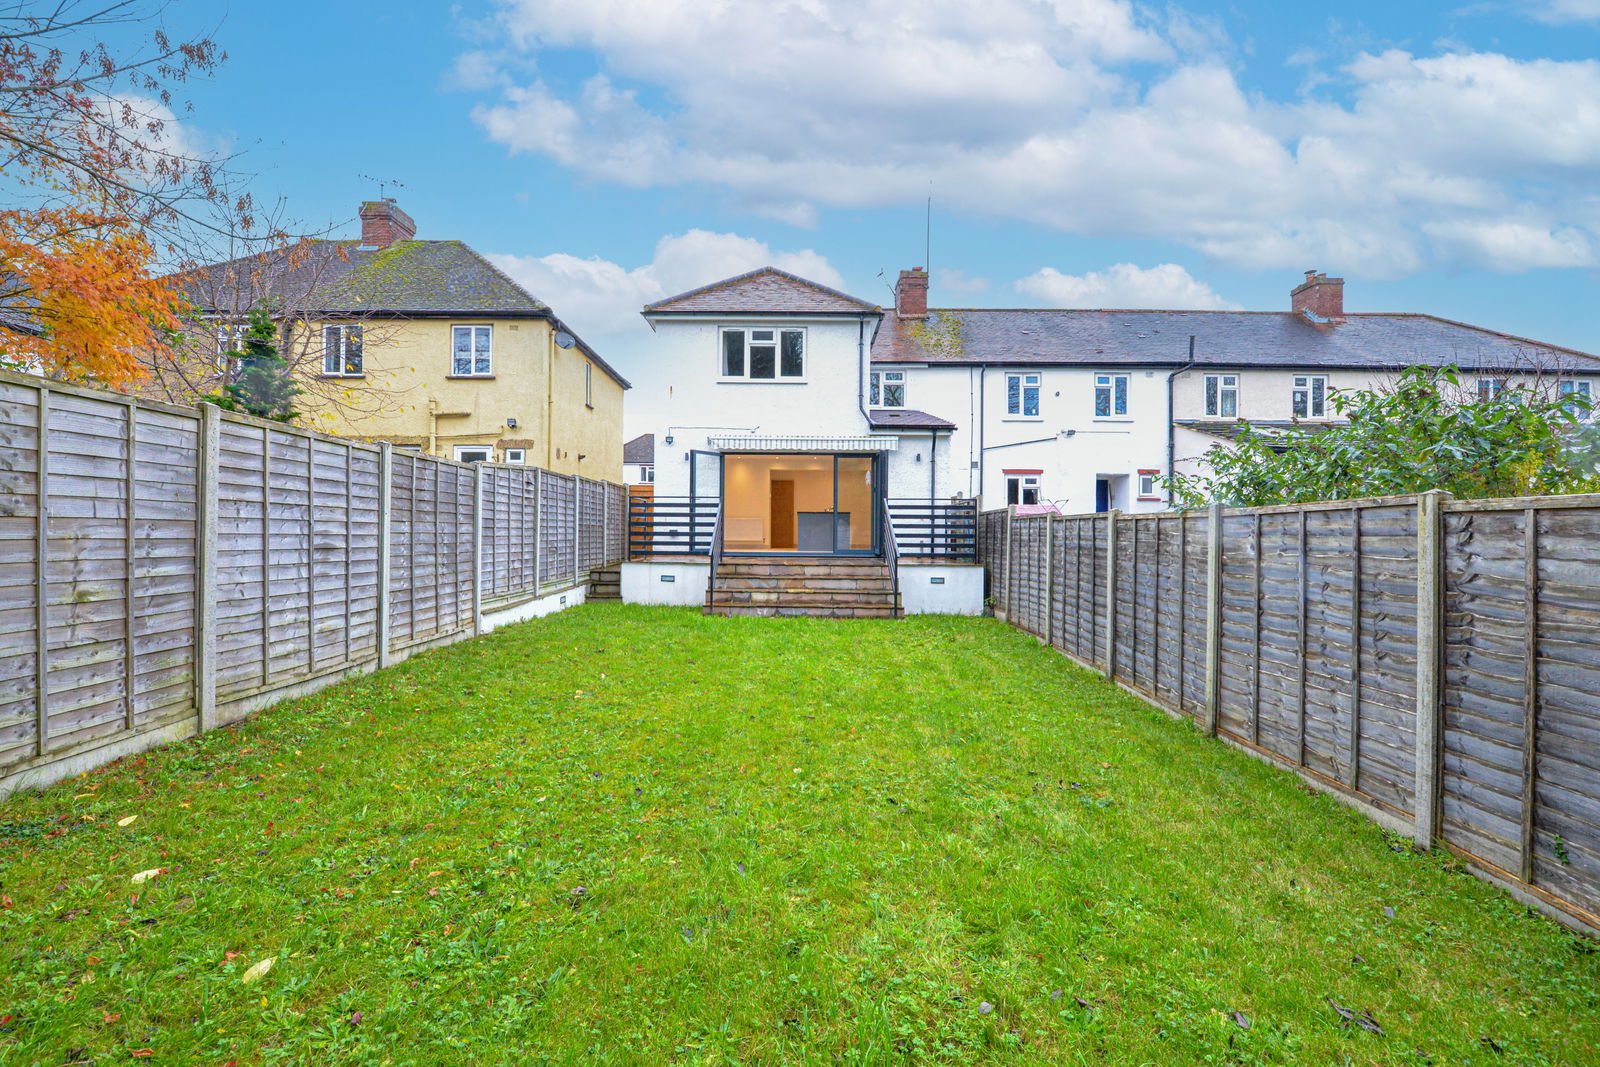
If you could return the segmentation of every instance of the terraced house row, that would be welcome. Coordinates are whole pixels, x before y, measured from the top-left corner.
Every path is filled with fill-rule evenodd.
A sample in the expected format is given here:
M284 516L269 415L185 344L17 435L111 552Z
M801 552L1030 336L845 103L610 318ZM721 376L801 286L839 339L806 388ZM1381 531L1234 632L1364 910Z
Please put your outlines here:
M800 608L827 602L795 572L791 586L804 596L719 601L718 573L737 574L739 556L898 561L903 610L981 610L981 579L964 572L975 510L1010 505L1067 511L1154 511L1169 508L1168 474L1201 472L1210 448L1227 446L1245 420L1260 429L1337 421L1334 392L1382 385L1411 365L1456 366L1466 374L1465 387L1489 395L1517 381L1588 396L1600 375L1600 357L1425 314L1346 312L1343 280L1309 271L1277 311L930 308L929 277L923 268L901 271L891 309L771 267L715 282L651 304L642 311L654 330L654 360L673 374L664 414L651 434L652 505L635 516L636 578L622 581L625 597L647 601Z

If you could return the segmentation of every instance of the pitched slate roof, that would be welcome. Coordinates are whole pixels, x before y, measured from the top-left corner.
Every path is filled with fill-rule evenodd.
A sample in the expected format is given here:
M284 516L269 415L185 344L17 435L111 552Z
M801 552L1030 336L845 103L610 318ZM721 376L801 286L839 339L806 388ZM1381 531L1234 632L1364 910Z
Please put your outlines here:
M278 251L217 264L194 271L188 288L192 299L206 311L225 311L247 306L262 294L272 294L306 309L332 313L368 314L372 313L546 315L550 310L485 258L461 241L405 240L384 248L363 247L356 241L315 241Z
M1189 362L1189 336L1195 336L1195 361L1208 366L1389 369L1419 364L1467 369L1556 368L1600 373L1600 357L1425 314L1409 313L1357 313L1336 324L1315 324L1292 312L999 309L936 309L924 321L887 315L872 345L872 361L942 364L1138 365L1179 366Z
M623 449L623 463L649 464L654 462L654 433L646 433L626 442Z
M869 411L869 424L874 429L956 429L955 423L919 410L898 408L876 408Z
M658 314L845 314L882 313L879 307L817 283L769 266L704 286L646 305L643 312L647 317Z

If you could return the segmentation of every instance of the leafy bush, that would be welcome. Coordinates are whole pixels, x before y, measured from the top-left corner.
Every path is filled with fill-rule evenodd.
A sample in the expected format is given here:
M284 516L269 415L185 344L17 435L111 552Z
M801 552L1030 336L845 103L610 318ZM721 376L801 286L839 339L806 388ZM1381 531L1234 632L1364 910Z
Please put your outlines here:
M1439 489L1465 499L1600 491L1600 433L1589 419L1590 399L1576 394L1559 395L1548 383L1510 386L1488 399L1463 390L1455 368L1412 367L1386 388L1333 392L1331 402L1342 421L1329 427L1307 425L1269 431L1244 423L1236 440L1207 452L1208 476L1175 476L1172 483L1180 504L1193 508L1215 500L1236 507L1407 494Z

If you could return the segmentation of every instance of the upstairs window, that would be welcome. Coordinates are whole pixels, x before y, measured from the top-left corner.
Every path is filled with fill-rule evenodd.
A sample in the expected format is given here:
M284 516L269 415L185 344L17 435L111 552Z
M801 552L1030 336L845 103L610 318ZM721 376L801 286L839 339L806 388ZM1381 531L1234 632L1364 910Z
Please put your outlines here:
M1235 418L1238 414L1238 375L1226 374L1224 375L1206 375L1204 383L1205 393L1205 414L1212 417Z
M870 374L869 402L872 407L901 408L905 407L905 371L875 371Z
M1479 378L1475 381L1478 401L1485 402L1494 400L1505 391L1508 385L1508 378Z
M1039 405L1041 376L1037 373L1016 373L1007 375L1007 415L1024 417L1038 417L1040 413Z
M470 376L490 376L492 372L492 356L491 352L492 326L456 326L452 328L453 341L452 350L451 376L461 377Z
M1563 400L1573 417L1581 419L1590 417L1593 412L1591 390L1591 382L1587 380L1563 380L1558 383L1558 394Z
M584 384L585 392L585 403L587 407L593 408L592 377L593 365L589 363L585 363L585 380Z
M805 371L805 331L801 329L726 328L722 332L722 377L751 380L803 379Z
M651 464L645 464L640 466L639 481L642 484L649 484L654 483L655 477L654 466Z
M1323 376L1300 375L1294 377L1292 395L1292 417L1297 418L1324 418L1326 413L1327 379Z
M331 325L323 327L323 374L330 376L346 376L357 377L363 375L362 327L358 325Z
M1125 374L1100 374L1095 377L1094 411L1095 417L1111 417L1128 415L1129 376Z

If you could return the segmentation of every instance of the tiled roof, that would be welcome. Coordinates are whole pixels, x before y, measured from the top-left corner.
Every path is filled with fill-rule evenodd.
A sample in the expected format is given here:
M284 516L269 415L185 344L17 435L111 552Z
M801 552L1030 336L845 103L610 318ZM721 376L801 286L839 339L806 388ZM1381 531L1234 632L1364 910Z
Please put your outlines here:
M554 329L572 334L580 351L625 389L632 385L555 316L549 306L538 300L482 255L460 241L406 239L383 249L364 247L354 241L314 241L273 252L218 263L190 272L183 281L188 297L201 311L216 314L241 314L259 302L271 302L296 314L434 316L463 317L533 317L549 319Z
M955 429L955 423L919 410L899 408L876 408L869 411L869 421L872 429Z
M1600 357L1423 314L1409 313L1358 313L1337 324L1315 324L1292 312L995 309L936 309L924 321L887 314L872 347L873 362L1093 365L1127 364L1179 366L1189 361L1189 337L1195 337L1194 359L1201 365L1301 368L1394 368L1411 365L1458 366L1464 369L1534 367L1600 372Z
M846 294L773 267L767 267L717 282L646 305L644 315L681 313L746 314L845 314L882 313L879 307Z
M382 249L366 248L353 241L317 241L276 252L229 261L198 270L191 275L188 286L191 298L206 311L237 311L265 294L302 309L334 313L366 314L377 313L542 315L550 310L477 252L460 241L406 240Z
M623 463L649 464L654 462L654 433L646 433L626 442L623 451Z

